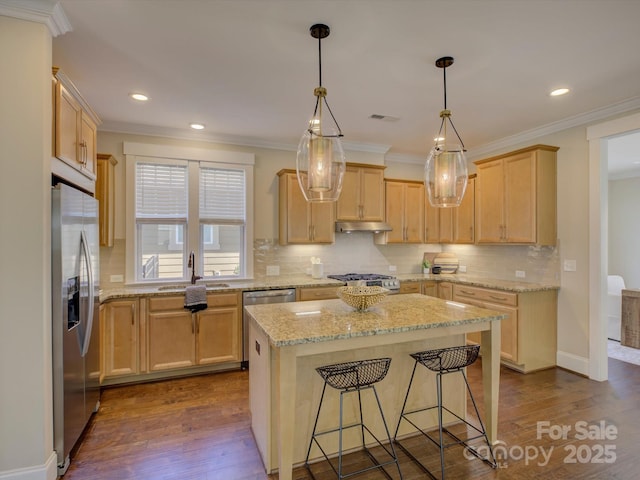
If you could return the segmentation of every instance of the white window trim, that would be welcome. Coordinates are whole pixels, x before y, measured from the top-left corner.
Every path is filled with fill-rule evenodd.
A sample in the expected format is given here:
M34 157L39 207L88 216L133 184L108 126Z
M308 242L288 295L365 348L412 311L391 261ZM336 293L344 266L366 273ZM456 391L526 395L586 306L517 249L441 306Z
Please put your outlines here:
M244 255L246 266L244 276L237 279L253 279L253 247L254 235L253 231L254 219L254 189L253 166L255 162L255 155L243 152L235 152L220 150L210 150L202 148L123 142L123 152L125 156L126 178L126 228L125 253L126 257L125 280L126 284L134 284L138 283L135 270L136 246L135 204L133 200L135 196L135 164L137 159L148 159L172 161L180 160L212 162L220 166L244 167L245 172L246 203L245 248ZM187 237L192 234L197 234L200 225L188 225ZM188 207L197 211L200 206L191 204L191 199Z

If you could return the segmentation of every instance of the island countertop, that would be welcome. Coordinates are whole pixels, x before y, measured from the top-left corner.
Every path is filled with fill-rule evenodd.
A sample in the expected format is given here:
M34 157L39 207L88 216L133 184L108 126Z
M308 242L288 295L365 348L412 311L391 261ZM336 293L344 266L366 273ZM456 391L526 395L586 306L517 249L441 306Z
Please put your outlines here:
M247 306L246 310L275 348L305 343L312 343L366 336L388 334L498 320L506 318L506 314L481 308L417 294L389 295L379 303L362 312L356 310L338 299L302 302Z

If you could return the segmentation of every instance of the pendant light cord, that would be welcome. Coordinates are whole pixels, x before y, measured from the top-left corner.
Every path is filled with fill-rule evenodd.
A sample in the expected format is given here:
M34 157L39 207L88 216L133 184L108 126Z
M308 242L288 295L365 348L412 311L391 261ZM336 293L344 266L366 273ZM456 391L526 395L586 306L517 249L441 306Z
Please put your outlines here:
M447 116L442 116L442 120L438 136L440 138L443 127L444 127L446 133L446 127L445 123L447 119L454 131L460 143L463 152L466 151L464 144L453 122L450 113ZM446 72L446 65L443 69L443 80L444 86L443 90L444 94L444 108L443 112L447 110L447 95ZM437 140L436 143L437 146Z

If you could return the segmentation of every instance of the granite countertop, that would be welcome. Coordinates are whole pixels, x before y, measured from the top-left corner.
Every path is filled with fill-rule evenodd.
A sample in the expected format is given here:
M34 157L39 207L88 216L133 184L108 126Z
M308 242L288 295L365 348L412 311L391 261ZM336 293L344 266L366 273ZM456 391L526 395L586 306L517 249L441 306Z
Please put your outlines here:
M207 291L211 293L234 292L290 288L340 286L346 283L327 278L315 279L307 275L299 275L297 276L275 276L252 280L234 280L206 281ZM425 281L448 282L520 293L547 290L559 290L558 286L546 284L513 281L474 277L457 274L441 274L437 275L416 273L417 274L400 274L395 276L402 282L409 281ZM124 286L117 288L111 288L102 290L99 297L101 302L120 298L180 295L184 293L185 283L176 282L165 285L154 285Z
M389 295L380 303L371 307L366 312L359 312L340 300L326 300L247 306L246 310L275 347L335 340L364 336L378 335L450 326L485 321L503 320L507 315L500 312L445 301L440 299L419 294Z
M558 290L560 287L556 285L528 282L495 279L483 277L476 277L458 274L423 274L417 273L415 274L399 274L395 276L401 281L425 281L448 282L472 286L495 289L519 293L550 290Z

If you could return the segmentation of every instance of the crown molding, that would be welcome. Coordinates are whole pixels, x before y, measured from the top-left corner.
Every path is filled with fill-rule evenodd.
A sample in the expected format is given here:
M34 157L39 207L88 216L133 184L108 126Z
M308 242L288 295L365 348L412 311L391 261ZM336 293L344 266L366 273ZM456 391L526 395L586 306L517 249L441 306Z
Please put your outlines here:
M0 0L0 15L38 23L44 24L49 28L50 32L53 37L59 36L72 30L71 25L63 9L57 0Z
M486 156L500 150L505 150L536 140L541 137L574 127L585 125L640 108L640 97L633 97L621 102L580 114L561 120L554 122L488 143L478 147L470 148L467 157L470 159L475 159Z

